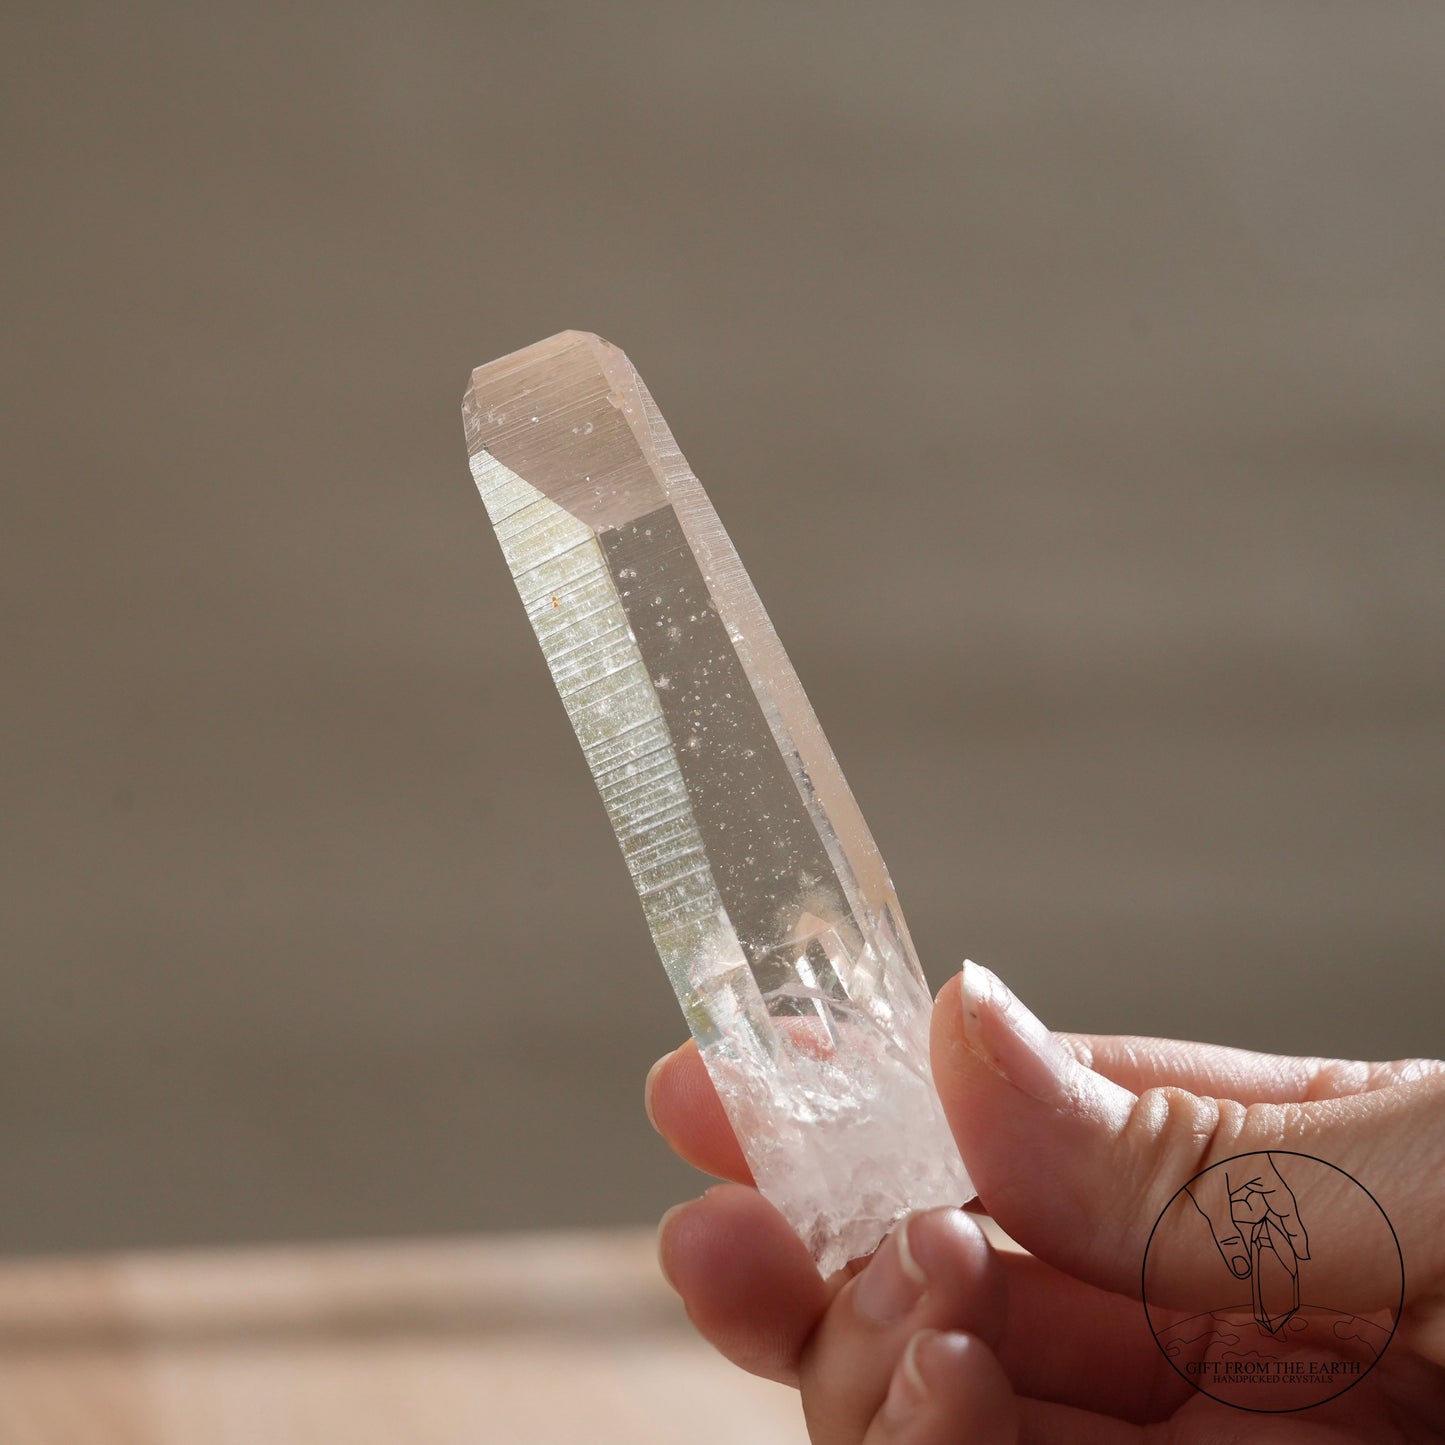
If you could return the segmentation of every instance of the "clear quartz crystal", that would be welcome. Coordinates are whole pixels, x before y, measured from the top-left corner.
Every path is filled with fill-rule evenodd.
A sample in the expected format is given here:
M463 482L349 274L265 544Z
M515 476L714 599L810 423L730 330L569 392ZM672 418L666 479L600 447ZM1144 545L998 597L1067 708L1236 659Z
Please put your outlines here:
M930 997L885 867L790 663L719 519L627 356L595 335L567 331L476 370L464 401L464 417L474 477L635 881L655 944L761 1191L786 1215L825 1274L874 1248L891 1224L913 1209L963 1203L973 1194L932 1083L928 1062Z

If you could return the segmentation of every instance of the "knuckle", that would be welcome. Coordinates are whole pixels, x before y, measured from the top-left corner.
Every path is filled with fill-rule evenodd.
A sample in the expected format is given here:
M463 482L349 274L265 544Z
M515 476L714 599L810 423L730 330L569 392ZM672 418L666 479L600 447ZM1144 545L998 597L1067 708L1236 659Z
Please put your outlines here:
M1167 1200L1186 1182L1211 1164L1245 1150L1242 1142L1250 1130L1250 1109L1234 1101L1196 1095L1178 1087L1166 1086L1146 1090L1131 1109L1124 1126L1126 1156L1139 1160L1140 1174L1133 1184L1142 1209L1162 1209Z
M1325 1060L1313 1071L1304 1097L1310 1101L1320 1101L1359 1093L1376 1086L1378 1066L1344 1060Z

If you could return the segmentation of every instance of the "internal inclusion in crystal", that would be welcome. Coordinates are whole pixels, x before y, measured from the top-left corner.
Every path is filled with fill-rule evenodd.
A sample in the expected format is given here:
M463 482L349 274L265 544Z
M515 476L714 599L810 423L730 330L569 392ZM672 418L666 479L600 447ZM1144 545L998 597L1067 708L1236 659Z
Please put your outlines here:
M972 1195L928 1074L927 1033L931 1003L885 869L795 675L726 534L630 362L595 336L569 332L477 370L464 406L473 470L512 573L617 834L656 945L758 1182L803 1237L826 1272L873 1247L890 1224L910 1209L963 1201Z

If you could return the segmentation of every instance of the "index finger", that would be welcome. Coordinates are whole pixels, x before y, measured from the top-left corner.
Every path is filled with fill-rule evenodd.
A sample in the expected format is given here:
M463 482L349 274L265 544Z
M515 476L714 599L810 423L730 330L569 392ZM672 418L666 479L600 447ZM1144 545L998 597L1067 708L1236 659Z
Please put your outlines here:
M1295 1103L1346 1097L1384 1088L1424 1074L1445 1071L1445 1064L1431 1060L1407 1060L1378 1063L1310 1057L1275 1056L1222 1045L1146 1037L1056 1033L1057 1038L1080 1063L1137 1095L1156 1087L1174 1086L1197 1094L1244 1103Z
M752 1185L753 1176L694 1041L690 1038L684 1045L659 1059L648 1075L645 1087L645 1103L649 1119L671 1148L687 1163L720 1179Z

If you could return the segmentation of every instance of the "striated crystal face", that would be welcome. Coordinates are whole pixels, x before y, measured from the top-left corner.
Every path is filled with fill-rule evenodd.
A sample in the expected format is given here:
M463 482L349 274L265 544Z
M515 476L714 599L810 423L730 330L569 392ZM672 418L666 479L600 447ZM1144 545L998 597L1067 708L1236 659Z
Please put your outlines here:
M476 370L464 401L472 472L635 881L654 941L760 1188L794 1226L825 1273L872 1249L893 1222L912 1209L965 1202L973 1194L935 1093L928 1068L929 995L883 862L774 630L716 514L636 372L620 351L593 335L568 331Z

